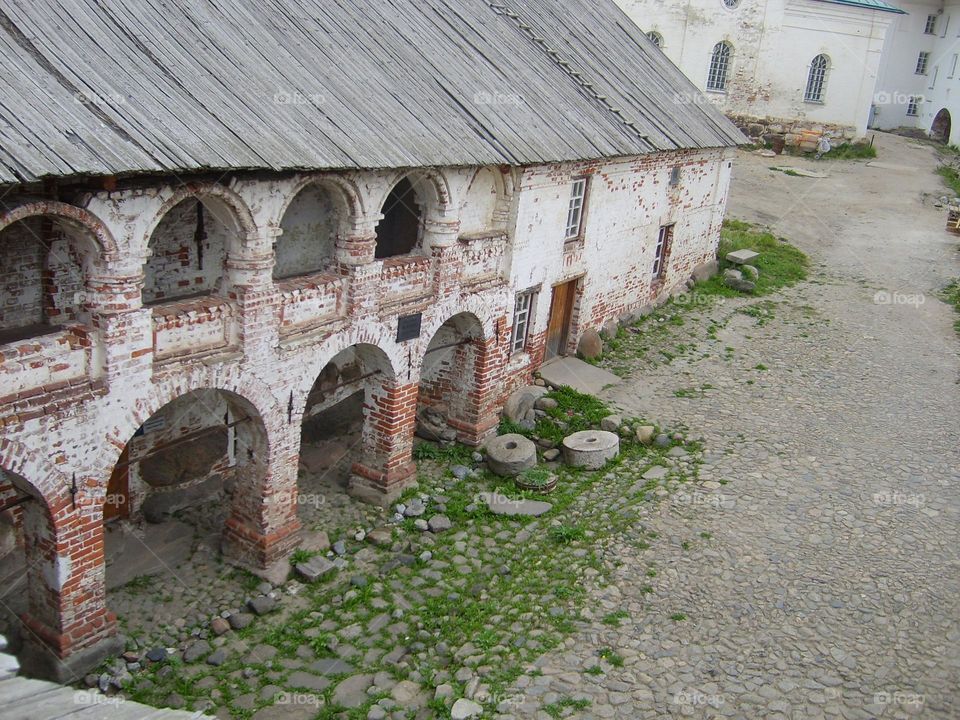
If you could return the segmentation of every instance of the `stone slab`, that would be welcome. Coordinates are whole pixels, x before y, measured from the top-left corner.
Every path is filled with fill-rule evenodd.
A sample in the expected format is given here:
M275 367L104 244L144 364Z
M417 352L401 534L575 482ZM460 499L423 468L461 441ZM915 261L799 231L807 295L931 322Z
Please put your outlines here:
M481 497L493 514L507 516L520 516L537 517L544 514L552 509L552 504L547 502L534 500L513 500L495 491L495 493L480 493Z
M760 253L746 249L741 249L727 254L725 258L728 261L735 264L746 264L758 257Z
M547 383L554 386L568 386L580 392L597 396L604 388L620 384L621 379L612 373L573 357L554 358L540 368L541 378Z

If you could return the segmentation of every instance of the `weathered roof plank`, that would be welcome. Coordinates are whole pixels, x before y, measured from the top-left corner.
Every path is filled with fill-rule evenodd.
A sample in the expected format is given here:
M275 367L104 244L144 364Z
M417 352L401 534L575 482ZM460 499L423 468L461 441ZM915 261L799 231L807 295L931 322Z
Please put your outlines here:
M219 0L215 3L192 0L4 0L0 5L0 80L5 88L0 108L0 183L27 182L50 176L189 172L197 170L379 168L446 165L529 164L642 154L660 149L724 147L744 142L738 131L710 105L677 102L678 95L694 98L698 92L610 0L365 0ZM596 99L568 70L578 71L606 100ZM531 26L542 42L535 41L520 23ZM77 102L76 92L90 98L90 103Z

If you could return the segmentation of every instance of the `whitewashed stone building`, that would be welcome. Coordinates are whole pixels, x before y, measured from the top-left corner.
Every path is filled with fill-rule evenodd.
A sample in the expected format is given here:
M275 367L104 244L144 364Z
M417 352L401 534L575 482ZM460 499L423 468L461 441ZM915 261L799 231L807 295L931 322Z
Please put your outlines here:
M860 138L867 130L884 44L891 22L904 11L882 0L694 0L682 3L667 3L656 0L617 0L626 13L658 43L664 53L677 64L707 97L752 137L782 134L788 144L815 145L819 135L828 130L836 137ZM677 102L692 102L681 95Z
M666 296L715 255L731 171L732 148L744 138L718 111L704 102L678 106L671 99L696 90L609 0L585 3L573 14L562 0L479 2L173 2L81 5L41 1L4 14L0 245L0 520L7 528L9 556L25 559L24 663L33 671L67 679L114 649L117 622L105 599L104 524L133 522L224 492L223 555L258 572L272 567L300 543L297 491L301 428L306 421L359 396L363 427L349 482L356 495L383 504L415 476L411 452L418 409L435 408L458 439L476 446L494 431L502 398L550 356L572 352L581 333Z
M898 17L889 32L875 98L871 127L887 130L903 128L918 129L941 141L953 144L960 144L960 130L952 121L960 112L960 103L957 96L960 91L960 2L907 1L900 4L908 14Z

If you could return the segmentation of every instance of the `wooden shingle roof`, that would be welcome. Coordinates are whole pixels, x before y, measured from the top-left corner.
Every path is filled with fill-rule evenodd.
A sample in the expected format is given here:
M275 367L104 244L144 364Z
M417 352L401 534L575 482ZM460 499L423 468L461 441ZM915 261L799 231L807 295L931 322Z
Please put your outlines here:
M713 108L611 0L140 0L0 0L0 183L24 183L48 177L174 173L205 170L381 168L431 166L517 165L645 154L660 150L730 146L745 141L735 127Z

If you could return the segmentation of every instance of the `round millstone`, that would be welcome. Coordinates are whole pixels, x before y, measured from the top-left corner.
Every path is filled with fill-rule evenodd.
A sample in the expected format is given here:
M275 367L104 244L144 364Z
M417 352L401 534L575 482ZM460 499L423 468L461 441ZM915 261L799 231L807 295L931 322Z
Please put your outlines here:
M563 439L563 452L564 462L570 466L594 470L600 468L608 461L616 457L619 452L619 438L617 434L611 432L599 430L588 430L575 433Z
M532 441L520 434L507 434L495 438L488 442L486 449L488 466L493 473L505 477L514 477L523 471L537 465L536 447Z

